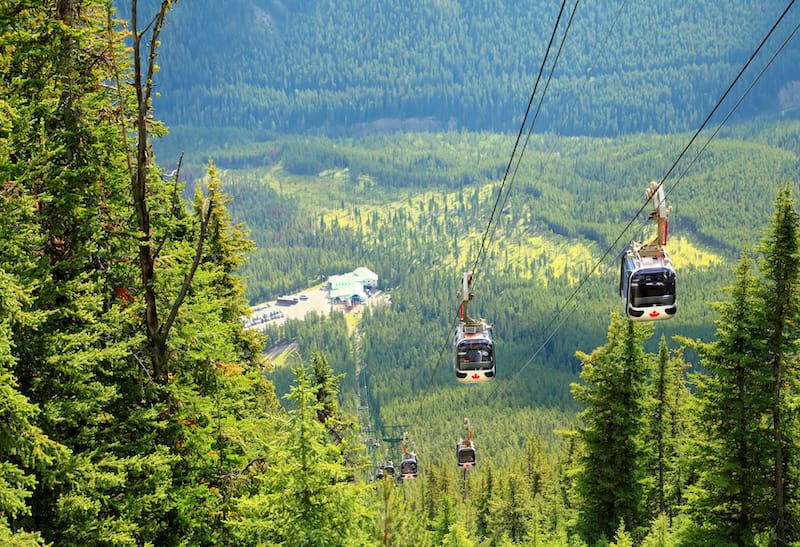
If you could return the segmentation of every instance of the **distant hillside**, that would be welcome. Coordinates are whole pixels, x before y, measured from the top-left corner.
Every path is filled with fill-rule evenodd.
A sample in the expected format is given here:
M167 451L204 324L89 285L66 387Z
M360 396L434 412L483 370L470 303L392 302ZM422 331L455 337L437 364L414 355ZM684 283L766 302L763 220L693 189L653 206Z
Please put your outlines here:
M359 134L385 131L462 129L512 132L517 130L541 65L561 3L500 0L195 0L176 3L162 37L156 113L182 138L208 136L219 142L247 141L241 131L340 134ZM666 133L696 129L779 16L786 3L778 0L732 0L660 2L600 0L579 4L536 123L537 130L572 135L612 135L651 131ZM774 112L796 103L800 43L796 40L787 47L738 111L743 116ZM738 97L796 22L790 13L733 95ZM563 12L555 44L564 36L572 5ZM544 75L548 75L557 50L552 49Z
M453 300L459 273L473 261L495 199L513 136L463 132L444 135L425 133L353 139L290 136L213 157L222 164L246 164L253 158L271 156L276 163L256 169L232 169L224 172L232 217L250 227L257 247L245 269L251 301L258 302L303 289L329 276L364 264L379 273L385 288L400 288L414 299L426 295L415 311L424 317L411 323L416 330L423 321L439 321L457 306ZM642 217L620 238L620 233L643 202L646 183L663 175L688 140L690 135L625 137L616 139L531 139L508 200L500 212L479 283L490 285L479 292L493 296L481 300L482 309L508 332L509 326L535 323L562 305L577 283L610 246L615 248L586 291L597 314L581 325L595 337L604 334L608 312L619 308L617 251L653 229ZM718 289L729 282L734 263L743 248L756 246L769 219L778 187L798 172L798 150L782 147L800 136L800 122L786 122L763 127L745 142L734 136L718 137L689 168L694 150L666 182L672 207L670 246L676 266L681 272L681 315L669 325L682 331L712 328L708 302L720 299ZM557 353L556 362L569 363L579 336L574 328ZM511 339L522 341L531 333L516 333ZM402 309L404 299L395 300Z
M494 323L499 363L497 380L490 385L466 390L454 382L450 350L451 322L457 310L460 273L472 267L492 209L514 135L462 132L339 138L287 136L212 155L219 163L245 165L266 157L274 164L250 169L225 169L224 178L232 218L249 226L256 247L243 271L248 280L248 295L254 303L306 289L332 275L365 265L379 274L381 288L391 294L392 306L363 313L358 357L354 356L345 319L290 321L280 328L268 325L269 345L295 342L302 356L322 347L336 373L345 375L340 391L352 412L367 399L375 426L410 422L412 434L428 454L451 455L455 427L466 414L482 425L481 447L496 457L533 431L544 437L577 406L568 389L581 367L575 351L591 351L604 343L610 314L623 311L618 289L620 251L631 241L653 233L645 214L624 231L643 200L647 181L663 175L689 140L691 134L626 136L613 139L532 137L507 200L498 217L482 261L478 264L471 310ZM647 349L654 352L662 336L674 346L673 335L711 340L718 315L711 303L729 298L721 289L730 284L742 248L754 251L771 217L778 188L798 173L800 122L786 121L767 125L737 125L710 143L695 162L696 146L667 182L671 207L669 250L678 272L679 315L658 325ZM275 371L275 384L285 390L291 380L288 367ZM356 362L363 373L356 382ZM685 358L697 364L688 350Z

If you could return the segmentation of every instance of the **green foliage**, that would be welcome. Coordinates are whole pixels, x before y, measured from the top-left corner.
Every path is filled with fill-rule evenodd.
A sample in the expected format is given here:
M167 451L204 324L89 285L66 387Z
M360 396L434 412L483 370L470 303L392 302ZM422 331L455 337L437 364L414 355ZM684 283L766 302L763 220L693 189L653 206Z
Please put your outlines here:
M457 521L450 526L449 531L442 539L441 544L444 547L472 547L476 544L470 539L468 532L462 524Z
M46 545L41 537L41 535L37 533L30 533L22 532L12 533L3 522L0 526L0 542L9 547L28 547L38 545Z
M610 545L613 547L633 547L634 544L630 534L626 531L624 521L621 521L615 533L614 538L614 542Z
M688 481L686 469L687 465L684 453L687 439L687 427L686 407L691 398L691 394L685 380L685 372L690 366L683 361L683 348L676 350L672 356L663 337L659 345L658 355L652 372L648 407L648 418L647 447L649 463L648 468L648 475L652 477L652 486L649 494L648 513L652 515L665 515L674 516L683 502L683 493Z
M653 522L649 533L643 540L640 547L668 547L675 544L672 533L670 531L669 519L666 515L660 514Z
M523 476L516 473L510 473L499 489L495 491L495 496L489 501L489 528L491 532L490 536L496 541L506 538L515 543L523 540L529 533L529 519L532 512L532 504L531 493Z
M373 527L371 537L376 545L390 546L421 545L429 544L430 539L425 527L427 523L425 518L421 518L420 509L406 496L405 485L396 483L388 476L374 484L374 495L371 499L374 513Z
M786 182L776 198L774 217L758 249L764 254L759 268L763 276L763 282L760 288L766 331L765 362L771 364L772 382L771 399L772 431L774 442L774 514L776 543L790 543L800 538L800 532L796 531L800 516L792 512L787 504L797 489L793 486L800 477L794 476L790 453L794 450L798 437L796 412L788 391L800 380L800 368L797 364L796 357L800 344L800 334L795 321L800 308L800 217L797 213L790 183Z
M697 464L702 469L698 482L688 491L689 513L694 515L705 544L738 541L752 542L756 531L768 520L770 454L774 451L770 432L762 418L769 413L771 382L768 370L761 365L765 355L763 319L759 315L754 280L748 255L744 255L737 269L737 283L731 288L732 301L719 305L721 316L716 340L709 344L686 340L686 344L701 355L703 366L710 372L709 376L695 374L694 380L697 390L696 422L701 425L692 450L701 461Z
M454 504L448 495L444 493L439 501L438 505L437 514L433 524L434 531L433 542L436 545L441 545L444 541L445 537L450 533L451 528L456 522L456 518L454 514L455 509Z
M584 362L581 377L583 384L572 384L573 395L587 406L578 416L584 424L577 430L586 450L580 459L581 465L578 470L576 486L580 499L578 526L581 537L590 544L602 536L611 537L615 530L613 526L622 519L635 533L643 525L644 495L643 482L645 478L643 436L644 431L645 389L649 365L641 348L644 341L652 335L652 326L638 325L612 313L607 344L588 355L579 352L578 357Z
M325 426L316 419L323 405L316 397L309 375L301 368L296 368L297 383L289 396L293 401L295 409L289 412L284 450L273 454L272 468L265 478L263 490L257 494L241 500L237 509L241 517L231 522L236 540L248 544L288 544L302 546L357 544L366 516L366 509L363 505L361 494L365 487L347 481L348 471L344 466L340 447L329 442Z
M694 450L698 460L699 480L689 491L688 513L694 517L694 526L684 528L681 533L685 541L700 544L718 544L759 545L768 537L782 544L793 534L791 501L793 495L786 446L797 433L794 415L786 406L786 382L793 382L798 373L792 363L796 354L798 336L791 320L797 313L798 248L797 217L789 184L778 192L773 220L759 248L763 254L759 263L760 279L751 270L751 259L746 253L738 264L736 284L731 288L732 302L718 305L721 317L715 343L705 344L695 341L689 343L701 356L711 375L696 377L698 390L696 419L702 426L702 435L697 437Z
M136 288L135 260L137 248L129 196L130 182L123 128L114 102L122 99L99 82L115 82L121 38L109 23L106 2L60 2L56 12L45 2L0 3L2 79L4 117L0 137L0 208L0 274L4 287L0 319L2 363L3 423L10 429L1 429L3 508L2 538L12 542L71 544L211 544L225 536L224 520L232 511L234 497L246 490L273 430L277 406L272 386L261 375L263 338L241 329L244 287L237 273L249 244L228 218L215 169L209 168L209 189L221 197L207 221L211 232L196 274L176 316L170 346L171 374L156 388L145 355L141 294ZM160 253L155 290L166 299L173 299L195 251L199 220L181 199L177 184L168 184L155 173L150 192L153 234Z
M25 532L23 522L31 513L29 500L36 486L38 475L58 457L63 454L63 448L49 438L38 425L41 410L19 388L18 378L14 372L18 354L14 333L21 327L36 328L44 322L45 315L36 309L34 302L37 283L35 265L26 257L41 241L35 226L30 222L33 200L25 196L18 185L8 183L0 196L0 282L4 292L0 300L0 515L0 540L10 545L43 544L40 534ZM0 164L7 164L9 151L0 147Z
M780 514L791 542L798 521L796 355L797 220L788 184L779 195L774 223L760 251L762 280L738 270L733 304L719 306L721 321L715 343L700 342L716 314L705 309L708 296L732 277L725 264L763 225L773 182L797 170L797 122L739 127L711 144L674 191L682 292L679 317L666 325L635 327L614 316L602 347L602 316L620 306L615 290L616 265L594 277L594 263L638 206L641 180L662 173L687 139L682 135L641 135L612 140L534 136L477 275L475 310L496 325L500 377L485 386L456 386L450 372L450 322L457 308L456 281L475 255L511 144L509 136L469 131L341 138L266 135L263 141L219 151L222 163L188 164L189 184L161 172L148 140L163 131L147 100L133 102L124 31L101 0L0 2L0 431L0 541L4 544L214 545L221 544L357 545L581 544L575 529L588 541L659 544L682 540L766 543ZM263 64L226 62L214 68L257 67L303 91L257 104L274 109L275 127L303 128L373 121L379 111L398 116L470 115L476 127L490 127L528 84L530 45L470 39L500 29L540 28L546 9L510 3L336 4L343 17L328 17L333 3L271 2L246 21L285 22L286 36L267 31L276 48L251 48ZM270 343L294 343L311 369L269 371L288 403L281 409L262 351L266 337L241 325L249 303L307 287L363 264L378 272L393 304L365 311L356 327L342 314L290 322L265 334ZM696 114L685 99L649 102L640 109L620 109L616 90L635 84L647 103L646 74L624 57L631 69L595 80L596 92L577 106L606 118L584 118L589 132L613 132L645 121L655 128L684 127ZM407 421L420 455L421 476L403 483L361 484L361 445ZM680 331L709 374L696 377L694 443L687 442L683 355L669 356L664 339ZM694 65L719 80L736 61L742 26L726 20L715 35L726 44ZM360 29L392 29L399 43L364 42L385 59L352 72L362 48L333 37L358 23ZM443 96L432 82L454 52L429 55L444 28L463 49L462 81ZM314 55L342 52L338 72L321 75L308 63L289 76L277 69L313 48L312 32L327 41ZM475 426L478 465L466 472L455 467L453 449L465 413ZM511 85L483 86L473 67L500 56L507 67L522 67ZM574 387L583 420L571 438L554 432L573 425L577 406L564 387L576 377L575 347L599 347L584 359L583 385ZM384 104L378 91L350 87L374 76L402 84ZM365 403L376 429L359 431L347 410ZM531 350L559 313L564 325L531 360ZM650 61L672 75L681 69L659 48ZM425 64L393 64L398 50L427 55ZM235 0L225 7L232 17L257 10L254 3ZM188 113L203 93L169 97ZM174 41L163 51L166 63L194 43ZM203 110L209 124L231 112L210 102ZM170 32L190 27L179 3ZM662 340L657 358L643 349L655 332ZM552 84L567 98L574 83L560 77ZM733 192L726 215L707 214ZM664 108L658 123L633 113ZM657 509L677 518L672 529L664 516L651 522ZM199 23L208 12L200 1L192 5ZM216 166L252 166L260 168L227 173ZM163 80L162 93L187 62ZM551 120L564 118L560 106L545 115ZM433 19L437 32L418 33ZM691 90L708 97L709 84ZM258 127L261 115L242 126Z

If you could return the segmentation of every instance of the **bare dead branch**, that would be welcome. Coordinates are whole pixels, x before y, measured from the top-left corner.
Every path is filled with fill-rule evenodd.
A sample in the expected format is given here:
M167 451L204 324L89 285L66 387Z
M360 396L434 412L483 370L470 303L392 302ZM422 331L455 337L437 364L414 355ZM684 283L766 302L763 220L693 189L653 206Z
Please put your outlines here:
M152 24L153 28L149 45L149 50L147 74L145 100L147 108L149 108L152 95L153 85L153 76L155 72L155 63L157 56L159 38L166 16L166 14L172 4L172 0L163 0L160 9L153 19L148 25L148 29Z
M173 173L168 176L175 178L174 179L174 183L170 209L171 214L173 218L177 216L178 208L180 203L179 200L180 195L178 191L180 171L182 166L182 162L184 154L181 152L177 167ZM153 260L157 259L163 246L168 239L168 235L166 233L157 245L153 255Z
M167 343L166 334L169 329L162 329L159 320L157 296L154 289L155 271L155 259L153 251L149 205L147 201L147 181L149 161L148 154L148 125L155 68L155 59L157 55L158 38L166 16L172 2L168 0L163 1L159 10L144 32L138 30L138 0L132 0L131 24L134 67L134 88L137 104L136 123L137 139L135 167L131 174L131 184L138 231L140 275L145 303L145 322L153 373L157 381L165 385L169 380L167 365ZM142 39L152 26L151 37L149 44L146 78L143 82L142 51Z
M153 382L153 378L150 373L148 369L137 352L133 352L133 356L140 366L151 383Z
M189 271L184 277L184 280L179 293L171 308L167 321L161 325L159 331L165 340L189 289L201 260L209 222L215 204L216 192L212 189L209 195L204 202L201 212L201 220L200 231L193 261Z

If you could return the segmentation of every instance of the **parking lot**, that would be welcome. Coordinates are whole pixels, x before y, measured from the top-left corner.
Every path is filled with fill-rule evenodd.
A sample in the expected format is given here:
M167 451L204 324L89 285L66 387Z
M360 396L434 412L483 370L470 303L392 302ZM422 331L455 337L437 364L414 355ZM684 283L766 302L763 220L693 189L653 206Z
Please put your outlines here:
M324 285L319 285L310 289L288 296L297 298L297 302L289 305L278 304L277 300L260 303L252 307L253 313L245 322L246 328L263 328L267 325L281 325L288 319L304 319L307 314L314 312L321 315L328 315L334 307L329 300L329 294ZM366 305L371 305L378 302L389 302L381 293L376 292L370 298ZM335 309L345 311L343 305L337 305Z
M260 327L266 325L279 325L285 322L287 318L296 319L304 319L308 313L315 312L322 315L330 314L331 306L328 300L328 293L323 286L318 286L302 292L287 296L297 297L297 302L290 305L278 304L276 300L260 303L252 308L253 312L245 326L250 327Z

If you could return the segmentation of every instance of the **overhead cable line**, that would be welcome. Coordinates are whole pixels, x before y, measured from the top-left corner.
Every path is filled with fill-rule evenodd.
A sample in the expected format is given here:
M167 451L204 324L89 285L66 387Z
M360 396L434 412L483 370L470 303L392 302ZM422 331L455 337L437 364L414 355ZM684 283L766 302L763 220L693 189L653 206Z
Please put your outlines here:
M563 0L550 36L525 112L503 177L495 200L487 226L483 234L477 255L471 266L470 272L474 279L476 275L477 269L488 246L493 223L501 202L506 203L503 199L505 185L510 172L527 124L537 91L543 76L547 63L566 5L567 0ZM437 359L436 364L424 386L423 392L431 385L435 376L444 361L444 357L448 350L451 341L446 337ZM457 313L453 318L448 335L454 331L459 318ZM570 19L570 25L579 1L579 0L577 0ZM537 117L544 95L539 99L539 105L536 110ZM547 82L548 86L552 73L552 69ZM531 127L532 128L536 118L534 117ZM516 174L516 168L513 173ZM529 128L528 139L530 134ZM563 40L561 46L563 47ZM518 160L517 169L519 164Z
M566 28L546 81L544 88L531 123L529 126L525 141L516 162L509 186L502 200L500 208L501 212L504 208L509 196L525 151L529 142L533 128L540 112L545 97L561 54L574 18L580 0L576 0L567 23ZM496 222L491 230L488 247L492 240L497 227Z
M601 44L597 49L597 53L590 67L587 71L584 81L578 93L567 110L567 114L563 120L564 124L571 117L577 98L583 91L589 80L590 75L599 61L600 56L600 52L605 50L605 45L608 41L624 10L626 2L622 2L619 7L615 15L611 24L607 30ZM567 318L569 314L559 314L564 316L554 330L544 338L541 337L533 342L529 350L538 345L538 347L534 353L518 372L514 375L512 379L516 378L522 371L539 353L558 331L563 323ZM577 0L572 12L567 29L561 43L557 57L547 82L548 86L565 41L574 16L577 8ZM512 178L512 185L521 161L521 156L516 165ZM546 325L545 332L549 329L552 324L558 319L558 314ZM489 403L495 399L500 388L498 387L490 398ZM505 204L510 193L510 188L505 197L501 209L505 208ZM547 155L552 156L555 145L551 145ZM532 132L529 130L526 140L526 146ZM538 117L538 108L536 114Z
M507 166L496 197L486 229L483 234L479 249L471 270L470 271L473 276L473 280L476 279L477 266L481 261L482 257L488 246L487 242L496 215L504 193L504 189L512 166L529 117L534 100L545 69L566 4L566 0L562 0L557 19L553 27L549 41L531 94ZM539 100L539 105L536 110L537 116L543 100L543 95ZM531 124L532 129L535 118Z
M606 259L643 211L647 205L649 198L642 205L601 257L579 283L564 303L544 328L543 332L547 333L552 325L557 325L549 335L542 335L531 344L529 350L539 345L532 355L505 385L511 385L516 378L530 365L545 345L560 329L569 314L577 307L575 303L569 312L565 312L589 279ZM661 187L676 168L710 120L717 111L753 61L773 34L795 2L791 0L745 63L736 76L662 178L658 182L657 187ZM717 135L755 85L800 28L799 23L783 42L734 105L726 116L669 190L671 192L708 145ZM502 384L498 386L486 401L490 403L494 401L504 392ZM563 314L564 318L558 321Z

